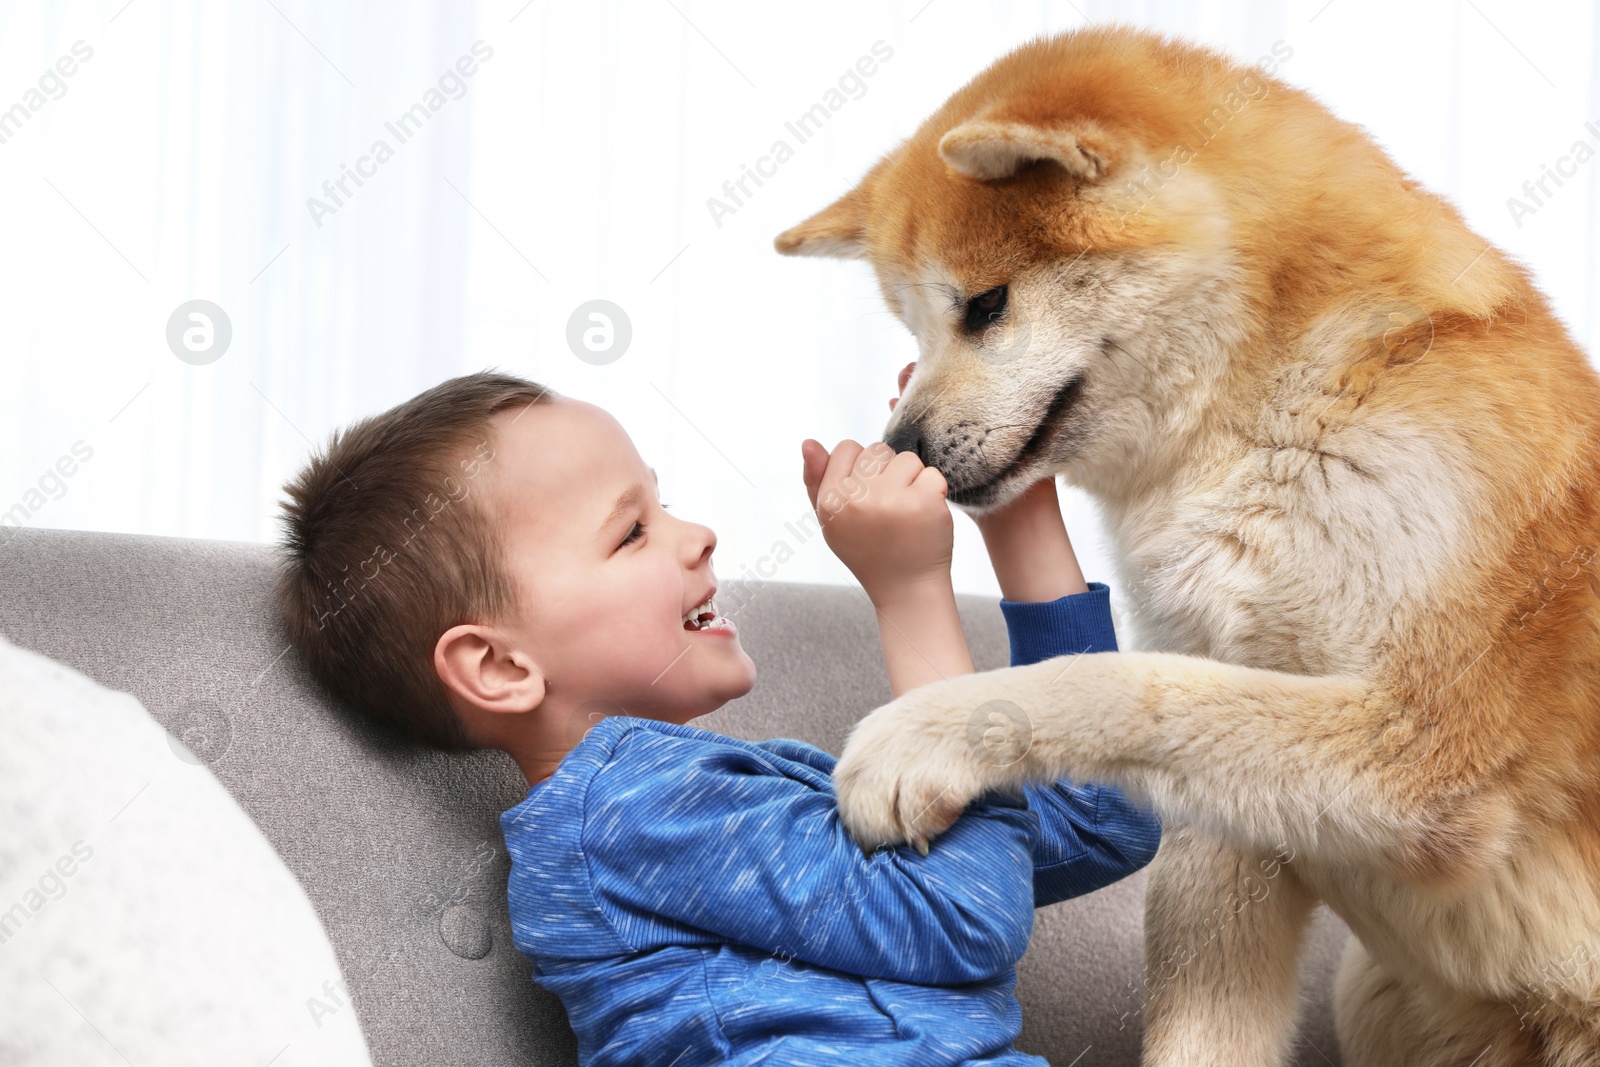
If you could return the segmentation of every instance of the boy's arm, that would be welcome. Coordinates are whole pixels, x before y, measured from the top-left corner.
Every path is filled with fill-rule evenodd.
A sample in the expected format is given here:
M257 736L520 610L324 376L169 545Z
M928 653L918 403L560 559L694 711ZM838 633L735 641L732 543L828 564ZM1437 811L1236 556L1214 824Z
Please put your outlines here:
M1060 510L1054 477L1040 480L1005 507L975 516L1004 598L1013 602L1042 603L1084 592L1088 589L1070 542Z
M885 590L875 595L869 591L875 610L892 696L897 697L908 691L944 678L973 673L974 668L958 612L950 579L947 573L920 586Z
M759 753L669 733L634 729L620 739L609 761L593 777L584 802L583 850L594 895L623 944L635 949L665 922L844 973L923 984L961 984L989 979L1015 964L1026 946L1033 920L1032 847L1038 818L1019 800L996 796L971 805L924 857L908 846L864 854L840 825L834 795L782 775Z
M956 607L950 574L954 530L944 477L909 451L897 454L882 441L864 446L843 440L831 453L813 439L802 444L805 486L828 545L856 576L875 609L892 695L897 696L927 683L974 671Z
M1013 667L1059 656L1117 650L1106 584L1084 582L1062 520L1053 478L1039 482L1010 506L977 519L1001 585ZM1060 781L1049 785L1032 784L1023 790L1031 808L1040 816L1040 836L1034 852L1035 906L1043 906L1101 888L1148 864L1160 844L1161 824L1153 813L1132 803L1113 787Z

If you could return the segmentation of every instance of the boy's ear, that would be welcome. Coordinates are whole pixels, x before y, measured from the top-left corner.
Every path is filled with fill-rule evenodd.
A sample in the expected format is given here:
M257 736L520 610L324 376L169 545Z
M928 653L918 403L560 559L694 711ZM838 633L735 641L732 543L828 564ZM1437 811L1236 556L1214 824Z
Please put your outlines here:
M856 259L865 257L865 226L867 207L867 197L863 186L857 186L834 203L803 222L781 233L773 242L777 252L787 255Z
M991 181L1010 177L1027 164L1043 161L1056 163L1079 181L1094 182L1105 176L1113 162L1108 147L1108 138L1093 124L1082 120L1061 127L1024 122L977 118L952 128L941 139L938 147L939 155L951 169L969 178L981 181Z
M511 645L504 634L492 627L475 624L461 624L448 630L437 640L434 651L434 668L441 682L449 692L472 708L488 713L518 713L532 710L542 703L546 690L545 678L527 654Z

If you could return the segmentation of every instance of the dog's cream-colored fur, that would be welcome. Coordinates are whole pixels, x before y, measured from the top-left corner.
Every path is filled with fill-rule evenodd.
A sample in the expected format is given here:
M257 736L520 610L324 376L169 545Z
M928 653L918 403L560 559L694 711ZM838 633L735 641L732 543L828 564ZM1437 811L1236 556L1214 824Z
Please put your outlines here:
M1215 52L1113 26L1038 40L1003 58L954 96L840 200L776 239L783 253L866 257L922 354L886 435L914 441L965 506L994 508L1052 472L1093 493L1102 507L1142 647L953 679L912 692L867 717L852 734L836 774L843 821L866 844L937 833L979 792L1058 777L1110 782L1153 804L1167 825L1147 897L1146 1064L1242 1067L1283 1063L1293 1035L1299 943L1313 906L1323 900L1355 931L1335 991L1341 1050L1350 1067L1571 1067L1600 1064L1600 493L1600 381L1521 266L1467 228L1455 208L1408 179L1366 135L1287 83ZM1022 758L1008 764L979 743L982 706L1011 700L1032 729ZM1004 284L1007 311L984 330L963 327L965 301Z

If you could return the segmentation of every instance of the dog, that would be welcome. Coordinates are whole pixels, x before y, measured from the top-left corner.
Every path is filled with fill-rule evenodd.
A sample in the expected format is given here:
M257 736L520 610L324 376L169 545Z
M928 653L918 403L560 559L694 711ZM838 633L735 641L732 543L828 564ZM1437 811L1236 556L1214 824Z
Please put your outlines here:
M1038 479L1060 475L1098 500L1139 647L950 679L906 694L858 723L835 771L841 820L866 847L933 836L983 791L1062 777L1113 783L1158 810L1166 828L1146 899L1145 1064L1234 1067L1283 1063L1291 1045L1301 939L1315 904L1325 901L1353 931L1335 986L1335 1017L1344 1062L1355 1067L1573 1067L1600 1064L1600 500L1600 380L1522 266L1467 228L1455 207L1411 181L1363 131L1264 69L1162 36L1112 25L1036 40L1002 58L959 91L837 201L775 239L780 253L869 260L887 304L917 338L920 358L884 437L944 472L951 501L977 512L1002 506Z

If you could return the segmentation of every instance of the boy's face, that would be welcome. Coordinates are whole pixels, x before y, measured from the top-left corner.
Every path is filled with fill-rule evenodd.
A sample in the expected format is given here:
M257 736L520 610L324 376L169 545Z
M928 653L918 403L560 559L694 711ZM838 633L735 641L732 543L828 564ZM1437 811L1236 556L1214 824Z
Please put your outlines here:
M660 504L655 476L618 422L598 407L564 397L497 415L489 514L504 544L509 575L520 599L519 611L496 626L531 658L545 678L548 703L570 711L590 702L596 710L678 722L706 713L752 688L756 671L731 622L719 618L710 628L686 629L685 616L705 603L716 586L710 559L717 542L711 529L677 518Z

